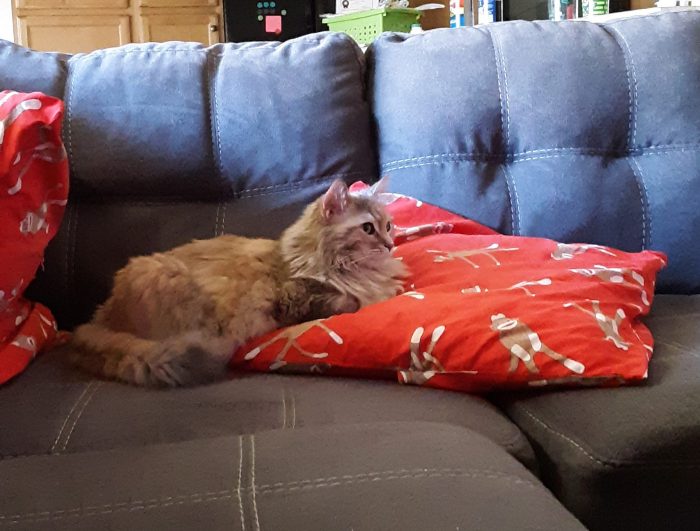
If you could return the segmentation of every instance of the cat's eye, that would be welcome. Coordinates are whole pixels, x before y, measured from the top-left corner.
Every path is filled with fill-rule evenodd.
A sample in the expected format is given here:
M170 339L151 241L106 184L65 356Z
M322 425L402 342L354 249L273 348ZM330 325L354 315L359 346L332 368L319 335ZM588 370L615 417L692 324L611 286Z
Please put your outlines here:
M369 235L371 235L375 233L375 228L372 222L365 222L362 226L362 230Z
M386 231L389 232L390 232L392 227L391 222L387 222L386 227Z

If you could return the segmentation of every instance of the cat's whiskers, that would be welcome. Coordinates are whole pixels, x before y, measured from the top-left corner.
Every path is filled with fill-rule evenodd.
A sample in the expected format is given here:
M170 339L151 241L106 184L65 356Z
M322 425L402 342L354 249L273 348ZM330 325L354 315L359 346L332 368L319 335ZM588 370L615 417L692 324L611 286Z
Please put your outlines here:
M385 255L389 256L387 252L377 249L370 249L367 254L366 254L348 262L341 260L336 263L336 269L342 270L345 269L349 269L354 266L364 261L377 256Z

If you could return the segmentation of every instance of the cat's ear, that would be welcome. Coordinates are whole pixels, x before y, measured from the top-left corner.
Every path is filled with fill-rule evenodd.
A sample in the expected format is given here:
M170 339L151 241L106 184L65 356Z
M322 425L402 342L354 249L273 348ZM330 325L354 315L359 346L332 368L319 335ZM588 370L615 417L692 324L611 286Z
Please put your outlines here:
M338 179L333 182L328 190L322 198L322 213L324 218L328 220L343 213L347 209L349 198L349 193L347 185L343 180Z
M389 189L389 176L385 174L382 178L369 188L369 193L374 196L381 194L387 193Z

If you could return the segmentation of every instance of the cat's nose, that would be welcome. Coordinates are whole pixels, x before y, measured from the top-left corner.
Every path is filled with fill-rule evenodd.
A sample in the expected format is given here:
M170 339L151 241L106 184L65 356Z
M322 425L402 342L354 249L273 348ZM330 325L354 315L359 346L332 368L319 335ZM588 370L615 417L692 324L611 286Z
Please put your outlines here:
M393 240L390 236L389 234L383 235L385 234L380 234L376 235L378 236L379 243L389 251L391 251L394 246L393 244Z

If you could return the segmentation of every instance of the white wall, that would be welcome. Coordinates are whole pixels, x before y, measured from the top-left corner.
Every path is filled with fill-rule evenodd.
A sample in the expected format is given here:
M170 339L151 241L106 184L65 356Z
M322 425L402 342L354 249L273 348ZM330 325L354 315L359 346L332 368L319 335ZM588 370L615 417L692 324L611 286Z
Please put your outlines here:
M10 2L13 0L0 0L0 39L6 39L4 40L14 41L13 32L13 27Z

